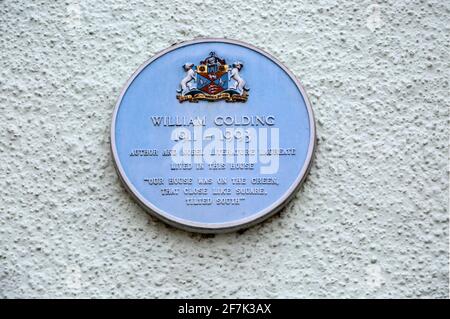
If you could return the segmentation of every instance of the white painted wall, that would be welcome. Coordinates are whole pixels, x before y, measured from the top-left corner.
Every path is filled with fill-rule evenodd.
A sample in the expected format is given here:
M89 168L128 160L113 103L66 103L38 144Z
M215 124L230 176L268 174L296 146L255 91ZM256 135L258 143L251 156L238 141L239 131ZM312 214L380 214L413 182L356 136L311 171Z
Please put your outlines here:
M449 7L445 1L306 1L181 1L115 0L20 1L2 0L0 7L0 297L448 297L448 215ZM109 147L109 129L112 111L121 88L135 69L152 55L176 42L202 36L234 38L254 44L279 58L301 79L310 97L316 115L319 144L311 174L294 201L279 215L244 232L207 237L177 230L149 217L124 190L114 170Z

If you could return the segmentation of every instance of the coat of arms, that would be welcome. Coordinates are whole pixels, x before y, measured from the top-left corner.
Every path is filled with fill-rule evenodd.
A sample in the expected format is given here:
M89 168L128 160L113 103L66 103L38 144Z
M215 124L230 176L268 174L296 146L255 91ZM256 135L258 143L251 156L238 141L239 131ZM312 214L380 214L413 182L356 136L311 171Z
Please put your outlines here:
M197 102L201 100L213 101L224 100L227 102L245 102L248 98L248 89L245 84L245 80L241 77L240 72L243 67L243 62L237 61L230 65L227 64L225 60L217 56L215 52L210 52L209 56L207 57L197 65L193 63L186 63L183 65L186 75L180 83L180 88L176 97L181 102L187 101L192 102Z

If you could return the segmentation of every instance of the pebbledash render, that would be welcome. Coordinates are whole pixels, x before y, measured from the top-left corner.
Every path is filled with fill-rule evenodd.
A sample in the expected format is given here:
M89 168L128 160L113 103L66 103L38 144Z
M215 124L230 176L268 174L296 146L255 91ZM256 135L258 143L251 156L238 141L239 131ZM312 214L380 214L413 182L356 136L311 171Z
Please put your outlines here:
M71 0L52 3L4 0L0 6L0 122L0 297L5 298L189 298L227 297L251 298L447 298L449 277L448 212L449 115L448 74L449 31L448 4L442 1L271 1L244 1L237 3L218 1L102 1ZM128 193L116 173L110 150L110 127L114 106L125 82L140 64L174 43L207 37L235 39L254 45L279 59L302 82L312 105L317 127L317 147L310 173L288 206L269 219L243 231L212 235L197 234L176 229L148 215ZM231 102L239 108L252 100L255 88L246 75L248 64L240 72L249 89L247 102ZM181 73L170 92L176 100L178 85L186 74L182 64L201 60L185 61L174 66ZM180 104L189 109L196 104L186 100Z

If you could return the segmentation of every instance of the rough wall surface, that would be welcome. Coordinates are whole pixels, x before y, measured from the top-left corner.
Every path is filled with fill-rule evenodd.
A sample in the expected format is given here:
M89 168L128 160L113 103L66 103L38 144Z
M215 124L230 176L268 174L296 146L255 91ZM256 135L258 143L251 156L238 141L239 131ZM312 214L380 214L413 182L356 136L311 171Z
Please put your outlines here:
M20 1L0 0L0 297L363 297L448 297L448 212L449 24L449 7L446 1L264 1L256 0L234 3L218 0L179 1L115 0ZM135 69L152 55L174 43L197 37L227 37L249 42L271 53L287 65L303 82L314 107L318 129L318 149L310 175L293 202L278 215L259 225L243 232L212 236L204 236L177 230L149 217L127 194L116 175L110 154L109 131L112 111L121 88Z

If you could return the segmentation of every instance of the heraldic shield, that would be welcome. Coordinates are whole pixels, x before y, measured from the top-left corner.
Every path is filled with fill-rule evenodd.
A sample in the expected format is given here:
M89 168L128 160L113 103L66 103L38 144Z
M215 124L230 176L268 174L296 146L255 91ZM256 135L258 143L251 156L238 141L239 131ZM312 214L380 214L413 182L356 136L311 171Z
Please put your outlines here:
M243 67L243 63L239 61L234 62L231 66L226 63L225 59L219 58L215 52L210 52L209 56L196 65L192 63L187 63L183 65L186 75L180 83L180 89L178 90L177 99L181 102L187 101L192 102L197 102L201 100L212 101L224 100L227 102L247 102L249 89L245 86L245 80L239 75Z

